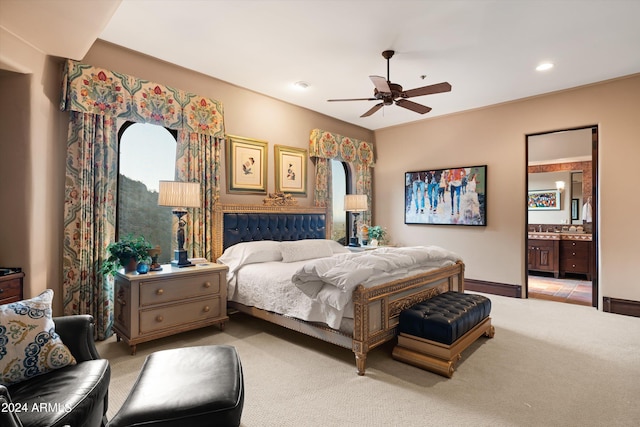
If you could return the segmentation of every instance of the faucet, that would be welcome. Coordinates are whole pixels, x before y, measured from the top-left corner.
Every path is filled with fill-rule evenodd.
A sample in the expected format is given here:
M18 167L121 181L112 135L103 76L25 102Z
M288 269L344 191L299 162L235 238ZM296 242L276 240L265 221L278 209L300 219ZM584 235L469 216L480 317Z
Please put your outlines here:
M542 229L542 225L539 225L538 230L539 228L539 232L540 232L544 231Z

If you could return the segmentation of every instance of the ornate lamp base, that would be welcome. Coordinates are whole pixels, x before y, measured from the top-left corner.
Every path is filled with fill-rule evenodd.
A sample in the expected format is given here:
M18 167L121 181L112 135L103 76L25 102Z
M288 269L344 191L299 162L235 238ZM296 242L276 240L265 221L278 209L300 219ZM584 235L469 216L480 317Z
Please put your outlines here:
M353 235L350 239L349 247L360 247L359 241L357 235L357 224L359 213L360 212L353 212L352 214L354 219L353 220Z
M178 267L179 268L186 267L195 266L195 264L193 264L188 260L187 255L187 251L183 249L174 251L174 255L175 259L171 262L172 266Z

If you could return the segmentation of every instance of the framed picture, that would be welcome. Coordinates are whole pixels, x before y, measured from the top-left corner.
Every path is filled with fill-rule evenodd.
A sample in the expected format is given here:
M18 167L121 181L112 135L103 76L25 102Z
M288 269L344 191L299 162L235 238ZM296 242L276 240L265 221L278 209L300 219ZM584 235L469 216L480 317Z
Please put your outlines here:
M578 220L579 218L579 199L573 198L571 201L571 219L574 220Z
M405 224L465 225L470 226L486 226L486 201L487 179L487 165L458 167L443 169L429 169L407 172L405 174L405 203L404 208Z
M275 155L275 172L276 192L288 193L306 196L306 182L307 150L279 145L275 145L274 149Z
M560 210L560 190L529 190L528 193L528 197L527 202L528 206L528 210L532 211L535 210Z
M226 144L227 188L229 193L260 194L266 194L267 186L267 156L268 142L236 136L227 135Z

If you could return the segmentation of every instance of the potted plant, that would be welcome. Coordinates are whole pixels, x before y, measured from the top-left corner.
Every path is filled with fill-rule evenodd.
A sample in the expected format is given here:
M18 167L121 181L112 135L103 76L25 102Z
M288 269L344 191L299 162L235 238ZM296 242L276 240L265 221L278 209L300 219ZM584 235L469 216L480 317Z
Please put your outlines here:
M101 269L101 273L105 275L109 274L114 275L119 268L124 268L126 272L135 271L138 263L149 260L149 251L153 246L142 236L134 236L130 234L118 241L110 243L107 247L108 256L103 263Z
M375 226L369 227L368 234L371 240L370 245L373 246L377 246L377 244L382 242L384 239L385 234L386 236L386 230L384 230L381 226L377 225Z

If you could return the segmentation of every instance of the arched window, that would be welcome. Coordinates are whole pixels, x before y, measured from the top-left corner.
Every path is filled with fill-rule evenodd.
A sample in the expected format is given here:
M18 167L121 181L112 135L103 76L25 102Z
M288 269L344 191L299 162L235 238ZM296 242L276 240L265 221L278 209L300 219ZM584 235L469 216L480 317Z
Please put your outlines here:
M350 192L350 176L348 163L330 159L332 170L332 204L333 210L332 239L346 245L348 241L347 236L350 235L351 224L348 220L348 213L344 211L344 196Z
M160 180L175 180L175 171L177 139L176 132L157 125L127 122L119 129L119 164L117 218L117 237L130 234L143 236L154 246L159 245L162 251L158 259L161 264L168 263L172 258L172 244L174 237L172 230L172 208L158 206L158 188Z

